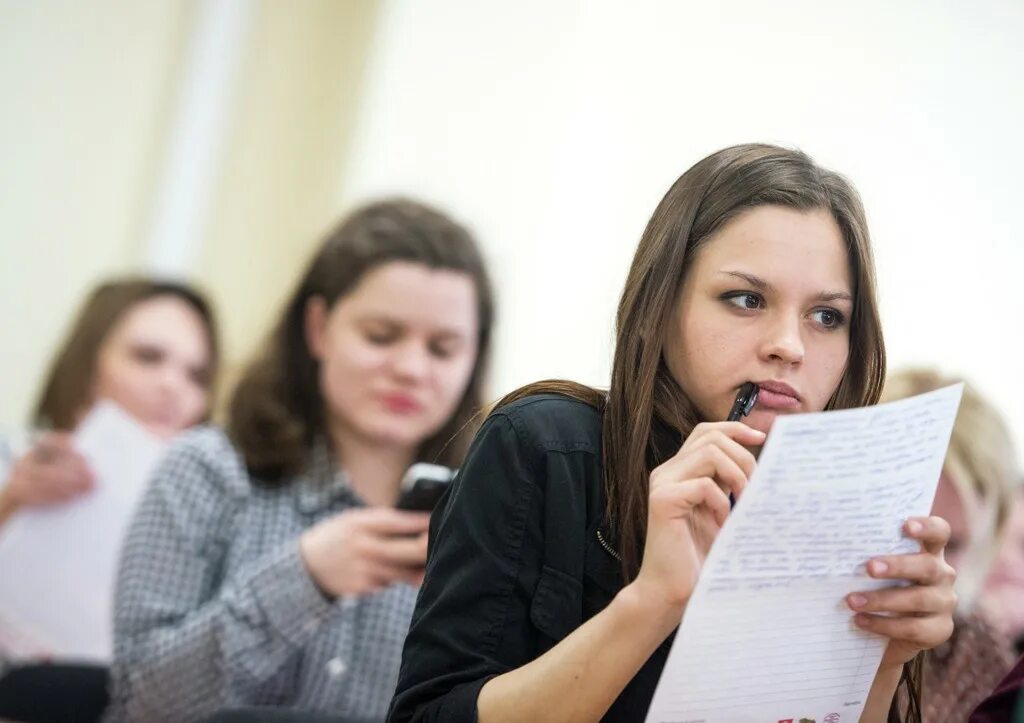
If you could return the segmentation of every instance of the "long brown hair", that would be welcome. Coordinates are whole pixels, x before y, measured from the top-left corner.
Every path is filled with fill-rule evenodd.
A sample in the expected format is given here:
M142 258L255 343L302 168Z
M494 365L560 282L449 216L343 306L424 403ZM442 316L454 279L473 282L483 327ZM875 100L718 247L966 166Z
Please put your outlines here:
M230 399L228 433L239 448L251 472L267 483L277 483L305 468L311 444L325 431L325 402L320 388L319 364L309 351L305 334L305 318L308 302L315 297L322 298L329 308L355 288L366 272L391 261L409 261L432 268L463 272L473 280L476 290L479 333L475 366L461 400L451 418L421 446L416 458L455 467L460 463L476 428L474 415L481 405L481 390L490 344L494 305L490 283L481 254L470 232L436 209L407 199L391 199L370 204L357 209L328 234L286 306L262 353L247 368Z
M596 406L603 412L603 484L606 497L606 514L618 543L624 580L633 580L639 571L646 532L650 472L677 452L683 440L701 420L698 410L672 377L664 361L664 340L684 281L699 251L725 224L750 208L772 205L806 211L822 209L831 213L845 241L853 283L854 304L850 322L850 353L844 375L825 409L839 409L871 405L879 400L885 375L885 351L877 303L874 264L865 213L858 193L843 176L819 166L804 152L763 144L747 144L725 148L701 160L677 179L657 206L640 239L619 304L616 319L616 344L608 393L570 382L541 382L513 391L496 406L536 393L559 393ZM912 708L917 708L919 682L910 678L912 665L904 670Z
M141 302L157 297L172 296L188 304L199 316L205 329L210 350L209 381L211 395L219 361L219 345L213 312L205 297L193 287L183 282L137 277L110 280L99 285L91 293L81 308L69 332L53 359L33 414L32 422L36 427L69 430L73 429L82 413L90 404L99 351L112 330L130 309Z

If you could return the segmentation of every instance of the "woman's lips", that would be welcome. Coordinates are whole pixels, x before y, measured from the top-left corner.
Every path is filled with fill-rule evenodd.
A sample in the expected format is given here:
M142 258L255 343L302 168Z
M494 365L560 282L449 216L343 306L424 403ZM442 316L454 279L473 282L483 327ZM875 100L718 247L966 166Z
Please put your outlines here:
M410 395L399 393L388 394L381 397L383 403L386 408L393 412L403 414L411 414L419 411L422 406L415 398Z
M791 410L800 408L800 401L796 398L788 395L766 390L760 390L756 406L768 410Z
M780 382L767 381L758 383L759 389L757 407L774 411L789 411L799 409L801 405L800 397L795 390L787 384Z

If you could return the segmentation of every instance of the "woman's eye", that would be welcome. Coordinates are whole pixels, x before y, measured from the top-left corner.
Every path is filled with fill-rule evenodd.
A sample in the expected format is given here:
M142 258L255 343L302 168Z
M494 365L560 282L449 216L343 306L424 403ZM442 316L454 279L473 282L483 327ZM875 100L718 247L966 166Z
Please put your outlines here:
M162 351L154 347L142 346L132 348L132 355L136 361L146 364L154 364L158 363L163 359L164 355Z
M454 348L448 345L438 344L431 344L429 348L431 354L438 359L446 359L450 357L454 354Z
M372 344L380 346L388 345L397 339L397 334L389 331L366 331L364 334L366 339Z
M763 308L764 304L763 299L757 294L749 292L733 292L723 297L726 302L738 308L749 310Z
M841 313L834 309L821 309L813 312L813 317L815 321L823 327L829 329L834 329L840 327L844 323L845 319Z
M188 377L192 383L201 388L205 389L211 386L212 376L209 368L203 368L193 368L188 370Z

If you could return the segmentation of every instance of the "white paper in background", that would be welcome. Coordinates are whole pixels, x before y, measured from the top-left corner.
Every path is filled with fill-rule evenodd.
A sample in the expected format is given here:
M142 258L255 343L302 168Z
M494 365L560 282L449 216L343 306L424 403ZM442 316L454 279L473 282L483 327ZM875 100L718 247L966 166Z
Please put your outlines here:
M860 409L777 417L753 476L711 549L657 687L647 719L658 723L758 723L806 719L839 723L858 721L887 640L856 628L844 597L849 593L891 585L867 577L864 565L873 556L918 551L919 544L903 536L901 528L907 517L929 515L963 388L961 384L893 403Z
M13 516L0 532L0 646L5 655L20 658L54 657L105 662L111 660L111 624L113 591L120 545L134 508L165 445L120 408L110 403L100 403L87 415L74 434L73 444L85 457L96 475L96 485L92 492L66 504L22 510Z

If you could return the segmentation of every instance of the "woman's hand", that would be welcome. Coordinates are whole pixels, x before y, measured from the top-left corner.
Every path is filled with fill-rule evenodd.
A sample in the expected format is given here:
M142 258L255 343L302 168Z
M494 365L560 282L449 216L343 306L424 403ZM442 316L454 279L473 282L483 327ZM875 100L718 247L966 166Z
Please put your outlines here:
M728 492L739 498L756 466L754 455L743 446L761 446L765 440L765 434L739 421L698 424L674 457L652 471L650 476L648 520L643 562L637 578L632 584L643 591L643 599L663 601L672 612L681 612L692 593L708 551L730 511Z
M903 527L907 535L922 544L919 553L878 557L871 560L867 567L870 576L879 579L906 580L911 585L850 594L847 599L849 607L858 613L853 620L860 628L889 637L889 641L880 669L896 668L911 660L920 651L933 648L948 640L953 631L953 614L958 600L952 588L957 574L944 559L943 551L950 535L950 527L944 519L935 516L909 519Z
M18 459L12 468L2 492L4 499L12 510L20 507L53 504L67 501L92 489L95 481L93 473L83 456L72 447L70 434L60 432L49 432L42 435L29 452Z
M318 587L332 597L372 593L398 581L418 586L422 581L426 557L428 513L411 512L379 507L351 509L324 520L303 533L300 539L300 551L306 566Z

